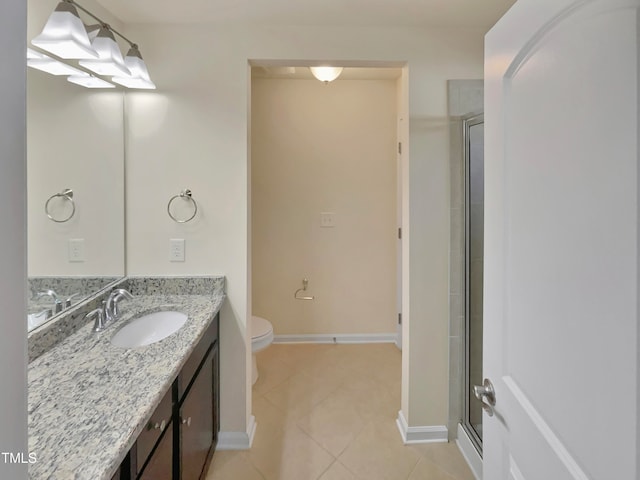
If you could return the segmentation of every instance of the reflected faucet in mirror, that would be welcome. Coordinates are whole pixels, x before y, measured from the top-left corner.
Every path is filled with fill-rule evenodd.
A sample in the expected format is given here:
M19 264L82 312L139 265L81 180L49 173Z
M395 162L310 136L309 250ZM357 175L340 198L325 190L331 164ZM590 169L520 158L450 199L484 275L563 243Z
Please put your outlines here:
M54 309L53 309L56 314L61 312L63 309L63 302L59 298L55 291L50 289L36 293L36 299L38 299L49 296L54 302Z

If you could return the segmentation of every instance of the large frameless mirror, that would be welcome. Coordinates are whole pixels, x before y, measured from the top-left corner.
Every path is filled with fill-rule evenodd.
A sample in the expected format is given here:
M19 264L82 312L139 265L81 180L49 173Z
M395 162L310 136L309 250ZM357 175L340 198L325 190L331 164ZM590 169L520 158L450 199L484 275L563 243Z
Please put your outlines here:
M45 323L62 311L125 275L124 252L124 130L123 92L116 90L93 90L68 82L66 76L56 76L28 67L27 76L27 179L28 219L28 331ZM57 1L29 0L28 5L28 41L40 32Z

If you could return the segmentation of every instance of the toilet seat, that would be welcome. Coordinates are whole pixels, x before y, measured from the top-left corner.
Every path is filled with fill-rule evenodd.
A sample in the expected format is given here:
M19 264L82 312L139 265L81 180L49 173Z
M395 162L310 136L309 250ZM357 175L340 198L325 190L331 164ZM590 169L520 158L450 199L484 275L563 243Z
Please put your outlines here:
M252 340L252 352L257 352L269 346L273 341L273 326L269 321L261 317L256 316L252 316L251 330Z

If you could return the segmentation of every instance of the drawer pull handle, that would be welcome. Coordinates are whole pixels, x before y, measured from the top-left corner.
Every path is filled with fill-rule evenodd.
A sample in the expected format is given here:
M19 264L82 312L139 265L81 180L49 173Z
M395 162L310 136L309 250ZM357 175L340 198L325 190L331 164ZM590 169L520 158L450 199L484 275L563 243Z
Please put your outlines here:
M191 426L191 421L192 421L191 417L186 418L188 419L182 419L181 422L184 426L186 423L187 427L189 427Z
M166 422L167 421L163 420L159 423L158 422L154 423L149 422L147 429L150 430L157 430L164 431L164 430L166 426Z

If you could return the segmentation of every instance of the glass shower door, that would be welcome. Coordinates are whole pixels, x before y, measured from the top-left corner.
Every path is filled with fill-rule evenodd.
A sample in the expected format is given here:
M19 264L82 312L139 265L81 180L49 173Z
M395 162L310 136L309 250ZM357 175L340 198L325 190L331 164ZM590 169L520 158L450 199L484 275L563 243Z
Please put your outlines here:
M465 365L464 412L463 425L479 452L482 453L482 403L474 397L473 386L482 384L483 378L482 365L483 349L483 248L484 226L484 120L483 115L475 115L464 120L465 164L465 277Z

